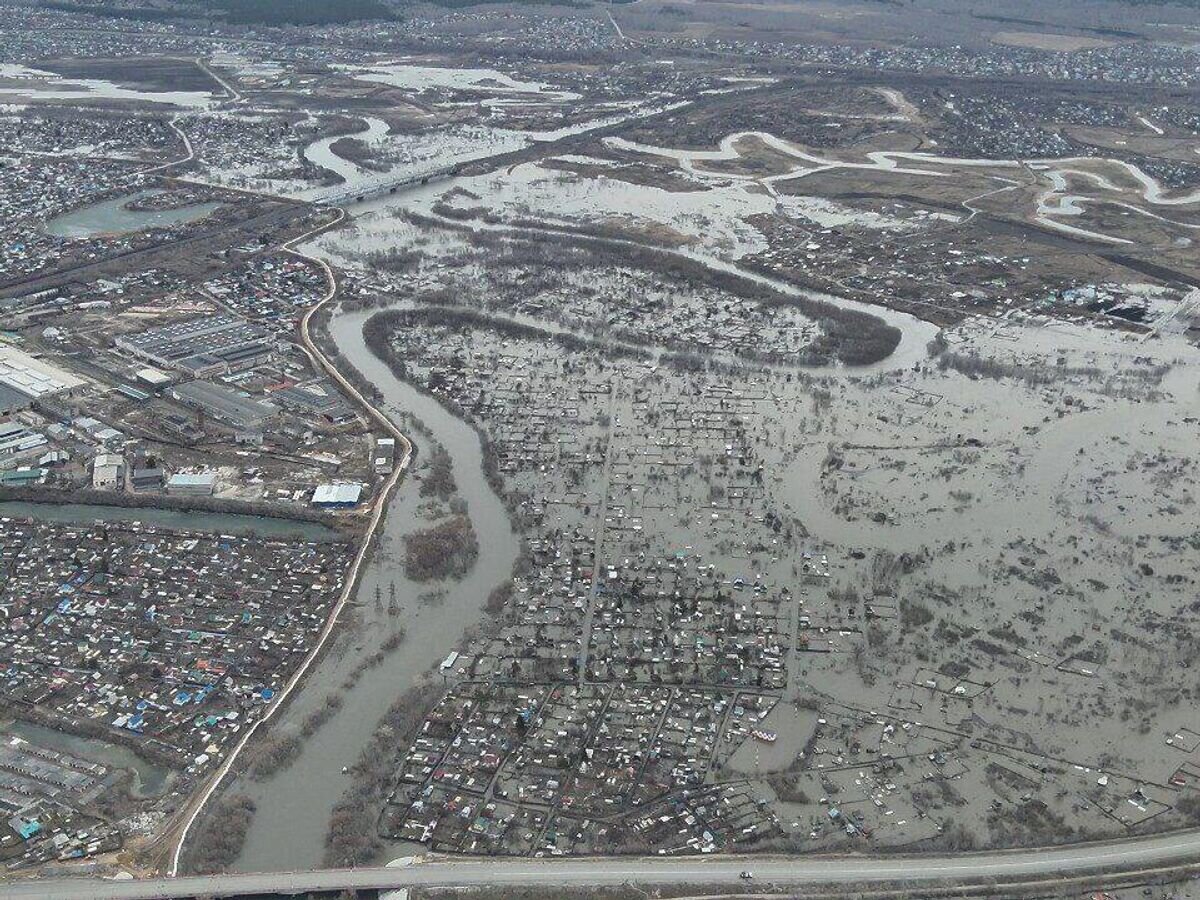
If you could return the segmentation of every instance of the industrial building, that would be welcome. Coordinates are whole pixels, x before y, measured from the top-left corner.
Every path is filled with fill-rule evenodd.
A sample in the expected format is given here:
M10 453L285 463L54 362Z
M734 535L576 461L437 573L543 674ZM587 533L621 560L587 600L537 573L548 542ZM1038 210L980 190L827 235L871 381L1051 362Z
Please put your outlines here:
M273 352L268 334L265 330L237 316L221 315L199 317L152 328L133 335L123 335L114 339L117 347L155 365L182 371L196 378L241 371L254 366L266 359Z
M167 492L174 495L191 496L210 496L214 493L216 484L216 472L203 472L201 473L178 473L171 476L167 482Z
M117 447L125 441L124 433L92 417L83 416L75 419L71 423L73 428L80 437L88 441L110 448Z
M0 472L0 485L14 487L28 486L42 482L48 472L45 468L23 466L15 469Z
M279 409L273 403L256 400L230 388L204 381L192 381L170 389L170 396L189 407L200 410L218 420L242 430L259 430L278 415Z
M41 397L68 394L85 384L84 380L12 346L0 344L0 384L36 399Z
M19 461L31 456L40 456L44 451L48 443L44 435L30 430L15 422L0 423L0 468L11 468Z
M342 508L352 508L358 504L362 493L362 485L353 483L319 485L314 491L312 498L312 505L316 507L333 509Z
M330 425L339 426L354 422L356 418L354 410L344 399L335 385L327 379L322 378L303 384L293 385L274 391L271 396L283 406L307 417L318 416Z
M157 467L148 467L146 468L135 468L130 472L129 483L131 488L134 492L157 491L162 487L164 474L162 469Z
M0 381L0 415L6 416L29 409L32 405L33 397L25 392Z
M125 464L124 458L117 454L98 454L93 461L93 471L92 488L98 490L122 490L124 486Z
M157 390L169 385L174 379L169 375L159 370L152 367L146 367L139 370L135 373L138 382L152 389Z

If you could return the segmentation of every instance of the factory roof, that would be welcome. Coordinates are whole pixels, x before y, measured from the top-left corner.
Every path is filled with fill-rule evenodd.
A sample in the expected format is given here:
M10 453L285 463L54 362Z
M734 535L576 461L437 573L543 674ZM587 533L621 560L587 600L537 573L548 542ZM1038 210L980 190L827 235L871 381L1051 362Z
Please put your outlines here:
M194 381L172 388L172 394L181 401L203 408L214 416L240 426L258 426L278 413L278 409L274 404L256 400L230 388L204 381Z
M28 406L32 395L13 386L0 382L0 415Z
M312 499L313 505L353 505L358 502L362 491L362 485L354 483L347 484L330 484L320 485L315 489Z
M84 380L12 346L0 345L0 383L23 392L35 398L58 393L84 385Z
M216 474L211 472L205 472L201 473L176 473L169 478L168 487L211 487L215 485L216 479Z

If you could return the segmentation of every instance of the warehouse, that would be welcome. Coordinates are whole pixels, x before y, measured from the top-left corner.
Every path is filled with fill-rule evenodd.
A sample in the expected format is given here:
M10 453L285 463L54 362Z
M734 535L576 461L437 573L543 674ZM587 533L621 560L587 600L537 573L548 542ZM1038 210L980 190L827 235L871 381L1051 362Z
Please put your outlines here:
M222 315L200 317L153 328L136 334L117 337L114 342L117 347L156 365L181 370L195 377L235 372L250 368L267 358L272 352L267 333L261 328L237 316Z
M200 473L178 473L171 476L167 482L167 490L169 494L187 496L211 496L215 492L216 482L216 472L202 472Z
M15 422L0 423L0 467L7 468L12 467L16 461L32 456L40 456L48 444L44 435L30 430Z
M172 382L171 376L159 370L152 367L146 367L139 370L136 374L138 382L152 389L157 390L164 388Z
M0 383L37 399L41 397L68 394L85 384L83 380L16 348L0 344Z
M353 483L327 484L318 486L314 491L311 504L316 507L333 509L340 508L352 508L358 504L361 496L362 485Z
M204 381L193 381L178 386L170 390L170 396L186 405L203 411L214 418L239 428L261 430L266 423L274 419L278 413L278 407L271 403L256 400L230 388Z

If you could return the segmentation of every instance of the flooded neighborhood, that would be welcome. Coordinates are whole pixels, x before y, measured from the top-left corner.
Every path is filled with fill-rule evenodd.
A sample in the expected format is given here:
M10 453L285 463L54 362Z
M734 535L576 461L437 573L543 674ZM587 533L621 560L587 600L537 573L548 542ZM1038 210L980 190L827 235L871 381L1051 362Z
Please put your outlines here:
M993 877L991 850L1031 868L1003 875L1025 891L1061 847L1079 847L1057 896L1179 895L1200 814L1200 682L1194 681L1200 428L1200 18L1188 5L1154 4L1153 21L1113 0L1102 17L1002 3L1003 16L948 4L829 4L397 5L390 0L342 0L317 13L168 0L146 6L12 2L0 27L0 860L18 888L76 875L112 890L160 877L170 896L260 896L263 873L310 873L283 894L442 897L554 888L511 861L563 872L572 890L700 889L703 871L635 868L680 857L713 862L713 884L788 885L814 860L914 860L863 878L890 897L910 877L947 890ZM919 861L963 855L963 882L943 883ZM625 859L637 878L595 861Z

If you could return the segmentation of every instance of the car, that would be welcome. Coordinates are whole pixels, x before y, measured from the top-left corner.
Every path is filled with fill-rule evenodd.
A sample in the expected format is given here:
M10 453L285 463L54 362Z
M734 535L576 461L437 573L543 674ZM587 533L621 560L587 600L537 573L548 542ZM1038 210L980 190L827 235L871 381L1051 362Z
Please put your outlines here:
M740 874L739 877L744 880L749 880L753 879L753 873L747 870L743 870Z

